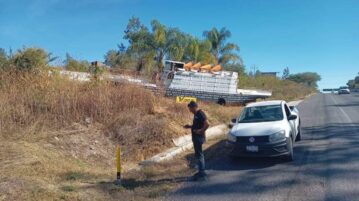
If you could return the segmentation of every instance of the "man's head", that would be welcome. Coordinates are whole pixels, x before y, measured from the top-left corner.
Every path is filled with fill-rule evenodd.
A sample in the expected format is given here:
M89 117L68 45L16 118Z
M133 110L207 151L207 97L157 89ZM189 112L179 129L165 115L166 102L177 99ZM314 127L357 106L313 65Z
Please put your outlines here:
M189 111L194 114L196 113L198 109L198 105L195 101L191 101L188 105Z

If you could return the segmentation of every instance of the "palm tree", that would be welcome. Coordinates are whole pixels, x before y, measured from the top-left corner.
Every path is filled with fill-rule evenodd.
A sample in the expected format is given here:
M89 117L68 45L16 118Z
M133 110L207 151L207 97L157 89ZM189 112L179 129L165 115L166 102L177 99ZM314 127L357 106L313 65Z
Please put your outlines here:
M150 41L152 48L156 50L156 59L160 72L163 68L163 59L168 58L166 59L178 60L182 59L184 54L185 48L187 45L187 41L188 35L184 33L177 28L166 27L157 20L153 20L151 23L152 27L152 41Z
M233 51L239 51L239 46L233 43L226 43L227 39L231 36L231 32L225 28L223 28L220 30L214 27L209 31L205 31L204 30L203 35L206 39L210 41L211 45L211 52L213 56L214 56L217 63L218 64L226 64L230 62L236 62L241 60L239 56Z
M195 62L201 62L207 64L214 63L216 62L214 57L211 53L211 42L207 40L200 40L196 38L192 37L191 37L186 48L184 56L184 60Z

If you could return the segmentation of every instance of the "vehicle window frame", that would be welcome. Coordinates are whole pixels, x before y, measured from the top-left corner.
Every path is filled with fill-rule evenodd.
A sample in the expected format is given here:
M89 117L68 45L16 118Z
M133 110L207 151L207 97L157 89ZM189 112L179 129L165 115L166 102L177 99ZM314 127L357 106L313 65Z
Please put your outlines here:
M238 124L239 123L259 123L257 122L240 122L241 116L244 115L245 115L247 109L251 108L253 107L250 107L246 108L248 107L244 108L240 114L236 119L236 123ZM283 105L281 104L279 105L278 105L282 110L282 118L281 118L277 120L273 120L276 121L282 121L282 120L286 119L286 115L285 113L284 115L285 111L283 111L283 107L282 107ZM258 106L261 107L263 106Z
M284 113L286 114L287 120L291 114L291 110L289 108L287 104L284 104Z

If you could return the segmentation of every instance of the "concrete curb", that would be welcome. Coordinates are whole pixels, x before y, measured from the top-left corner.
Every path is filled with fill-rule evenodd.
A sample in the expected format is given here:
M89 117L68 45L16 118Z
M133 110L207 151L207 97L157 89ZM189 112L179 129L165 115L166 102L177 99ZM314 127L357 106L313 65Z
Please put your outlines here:
M148 159L141 162L140 165L146 165L160 162L173 159L176 156L192 148L193 147L191 135L186 135L172 140L175 145L175 147L173 147ZM228 132L228 125L224 124L219 124L221 125L214 126L210 128L206 131L206 137L208 140L224 135ZM288 102L288 105L292 106L296 106L300 104L303 100L296 100L298 101L294 101Z
M188 135L173 139L173 141L176 146L154 156L140 163L142 165L146 165L160 162L172 159L176 156L192 148L193 147L191 135ZM220 136L226 134L227 131L228 133L228 127L226 124L222 124L209 128L206 132L206 138L208 139L212 139Z

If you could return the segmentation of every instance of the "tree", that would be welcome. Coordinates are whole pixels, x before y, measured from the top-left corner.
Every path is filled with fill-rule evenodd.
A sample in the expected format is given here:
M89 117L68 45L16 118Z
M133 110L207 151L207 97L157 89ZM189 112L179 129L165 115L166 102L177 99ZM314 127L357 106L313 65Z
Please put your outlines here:
M224 66L224 68L225 70L237 72L239 76L244 76L246 75L245 68L241 63L234 63L232 64L228 64Z
M118 50L110 50L106 53L105 58L105 64L111 67L112 68L130 68L131 66L132 61L126 47L121 43L122 44L118 45Z
M11 61L16 68L17 70L26 71L37 71L42 69L48 66L48 63L57 58L51 58L51 54L49 54L44 50L40 48L24 48L17 51L11 60Z
M211 53L211 45L210 41L206 40L200 40L197 38L192 37L188 39L188 44L185 50L185 52L183 58L186 61L191 61L196 63L199 62L208 64L213 63L215 63L215 59L213 55Z
M349 80L347 83L347 86L352 89L356 87L355 86L356 84L354 78L353 80Z
M162 71L163 67L163 61L165 58L175 60L179 60L183 59L188 43L189 36L181 31L177 28L169 28L162 24L157 20L153 20L151 23L151 31L140 22L139 18L134 17L130 19L126 29L124 39L128 40L130 45L127 51L138 60L137 70L140 71L145 67L145 70L148 71L153 67L152 63L154 60L159 71ZM113 55L113 51L111 54Z
M211 52L215 59L217 64L222 64L222 65L226 64L230 62L241 62L241 58L235 53L235 51L239 51L239 46L233 43L226 43L227 39L231 36L231 32L225 28L220 29L219 31L217 28L213 28L209 31L204 31L203 34L206 39L210 41L211 45Z
M129 21L125 31L124 39L128 40L129 45L126 51L127 55L130 55L132 60L138 62L136 66L136 71L152 71L154 66L158 67L158 71L163 71L163 59L178 60L183 60L187 61L200 62L208 64L212 63L225 65L230 64L242 64L241 58L237 55L235 51L239 51L239 47L235 44L225 42L231 35L227 29L223 28L219 31L215 28L209 31L204 31L205 40L200 40L190 35L183 32L177 28L167 27L159 22L158 20L152 20L150 29L143 25L137 17L132 17ZM106 63L112 66L118 65L122 53L115 50L111 50L105 55Z
M153 62L153 58L155 57L156 53L155 49L152 46L152 37L147 27L146 27L140 22L139 18L133 17L129 20L129 21L125 31L125 34L124 39L128 40L128 41L130 45L128 49L128 51L134 59L138 61L136 66L136 70L139 71L144 70L142 69L147 68L146 71L151 71L152 67L151 62Z
M166 54L166 58L172 60L182 60L184 57L186 49L189 43L189 39L190 37L189 35L184 33L178 29L176 28L169 28L168 33L168 40L167 38L168 51Z
M289 68L287 67L285 68L284 68L282 76L283 81L284 80L288 78L290 74Z
M259 70L258 68L255 64L250 67L250 72L247 74L251 77L254 77L258 75L256 74L260 71Z
M84 60L85 61L79 61L75 59L67 53L66 56L66 58L64 62L65 64L65 66L64 66L66 70L73 71L84 72L88 72L90 67L90 63L89 62Z
M156 50L156 58L157 66L161 72L163 68L163 59L165 58L173 60L180 60L184 57L186 46L187 48L189 36L181 31L177 28L169 28L160 23L158 20L154 20L151 22L152 30L152 38L150 46Z
M105 57L105 61L104 63L112 68L113 68L117 67L120 62L119 56L120 58L120 52L112 49L113 50L110 50L106 53L104 57Z
M317 86L317 82L321 80L321 79L320 75L314 72L305 72L303 73L293 74L288 77L288 81L289 80L299 83L303 84L309 87L313 87L316 88Z
M358 84L359 84L359 76L356 76L355 79L355 83Z

